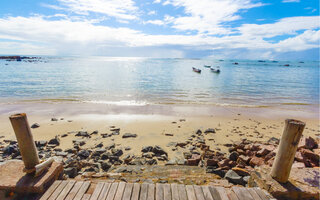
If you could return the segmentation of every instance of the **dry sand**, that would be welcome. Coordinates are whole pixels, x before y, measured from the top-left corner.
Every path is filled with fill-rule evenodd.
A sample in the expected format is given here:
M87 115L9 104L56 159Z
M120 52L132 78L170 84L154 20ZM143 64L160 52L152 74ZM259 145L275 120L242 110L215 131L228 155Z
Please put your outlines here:
M98 134L87 140L86 144L82 148L90 148L101 142L106 144L114 143L122 148L131 147L131 150L125 152L125 154L131 153L137 155L141 155L141 147L149 145L159 145L169 152L169 158L175 155L181 154L182 148L177 151L172 151L172 147L165 146L170 142L182 142L188 139L196 130L200 129L203 131L209 128L216 128L216 134L208 134L205 136L206 142L210 148L227 152L228 147L223 146L245 138L254 141L266 141L272 137L280 138L286 118L293 118L305 121L307 125L303 135L306 136L319 137L319 124L318 111L310 112L305 112L301 110L291 110L279 108L243 108L198 106L190 105L186 106L178 105L157 105L135 106L111 106L97 104L67 103L60 103L56 104L48 103L25 103L23 104L2 104L0 108L0 137L4 136L0 141L7 139L16 139L8 118L11 114L22 112L26 112L28 116L29 124L38 123L40 127L32 130L35 140L50 140L56 136L70 132L83 130L90 133L97 130ZM65 137L61 138L60 148L64 149L72 147L72 140L82 138L74 136L74 132ZM101 133L111 133L110 126L114 126L121 129L120 134L112 137L102 138ZM127 133L137 133L137 138L129 138L123 139L122 134ZM51 121L52 116L60 120L57 121ZM174 135L172 136L165 136L166 132Z

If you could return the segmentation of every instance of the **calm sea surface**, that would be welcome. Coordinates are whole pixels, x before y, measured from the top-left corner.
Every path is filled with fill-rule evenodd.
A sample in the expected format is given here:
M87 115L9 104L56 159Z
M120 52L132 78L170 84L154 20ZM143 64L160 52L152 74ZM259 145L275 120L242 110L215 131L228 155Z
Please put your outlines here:
M164 104L196 104L246 106L250 107L292 105L304 105L319 106L319 62L280 62L269 61L263 62L255 60L226 60L202 59L162 59L90 57L86 58L68 57L43 57L40 62L21 62L0 60L0 102L5 103L9 102L34 101L75 101L125 105ZM213 73L202 65L220 66L221 74ZM196 67L202 70L201 74L193 72L191 67ZM233 65L236 61L239 65Z

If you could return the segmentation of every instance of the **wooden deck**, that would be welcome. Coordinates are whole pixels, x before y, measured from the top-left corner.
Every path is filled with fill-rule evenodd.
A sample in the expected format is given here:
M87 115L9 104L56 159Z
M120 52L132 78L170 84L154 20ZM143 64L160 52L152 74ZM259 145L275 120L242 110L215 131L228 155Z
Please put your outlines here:
M145 183L141 184L137 183L113 182L101 182L91 185L91 181L80 181L68 180L60 181L58 180L53 183L40 199L41 200L267 200L273 198L267 193L258 188L252 188L236 187L228 188L209 186L186 185L176 184L149 184Z

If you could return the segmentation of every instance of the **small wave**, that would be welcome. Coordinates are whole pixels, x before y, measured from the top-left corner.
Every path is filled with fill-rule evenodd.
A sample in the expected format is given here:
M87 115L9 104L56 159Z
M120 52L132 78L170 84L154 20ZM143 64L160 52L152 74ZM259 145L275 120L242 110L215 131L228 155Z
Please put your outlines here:
M132 101L107 101L97 100L94 100L90 101L83 101L81 102L87 103L102 104L111 105L128 106L141 106L148 105L148 103L146 102L141 102L130 100Z
M281 105L311 105L313 104L303 103L295 102L297 103L281 103Z

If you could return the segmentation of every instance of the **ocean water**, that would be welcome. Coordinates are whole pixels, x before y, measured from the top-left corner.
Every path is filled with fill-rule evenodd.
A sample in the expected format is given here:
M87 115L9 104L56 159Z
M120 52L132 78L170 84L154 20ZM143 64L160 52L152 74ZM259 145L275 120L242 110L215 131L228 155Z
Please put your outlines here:
M0 60L0 102L5 103L49 101L55 102L74 101L122 105L169 104L202 104L226 106L255 107L290 105L303 106L319 106L319 61L294 62L246 60L189 59L166 59L144 58L119 58L97 57L41 57L40 62L12 61ZM221 73L216 75L203 65L219 66ZM201 74L193 72L191 67L196 67L202 70ZM239 65L233 65L236 61Z

